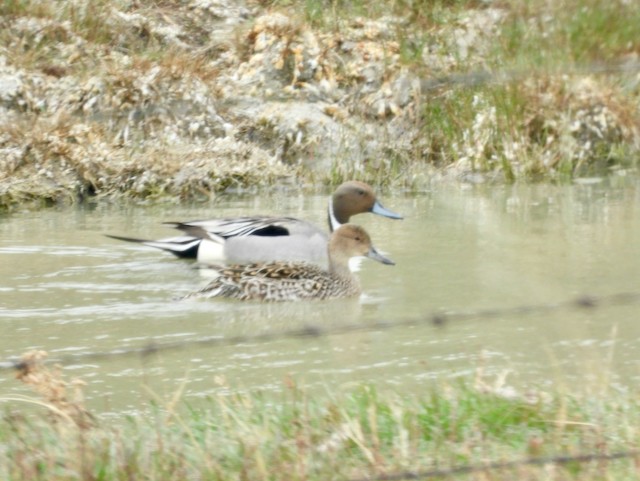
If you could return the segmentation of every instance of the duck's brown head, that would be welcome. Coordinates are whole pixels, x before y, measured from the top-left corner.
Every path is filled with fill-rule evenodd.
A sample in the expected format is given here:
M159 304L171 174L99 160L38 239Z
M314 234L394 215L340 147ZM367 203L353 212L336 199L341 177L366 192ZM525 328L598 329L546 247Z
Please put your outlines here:
M394 219L401 219L403 217L383 207L377 199L374 191L372 187L364 182L356 181L346 181L337 188L332 197L332 210L330 214L332 230L336 230L339 225L348 223L351 216L369 212Z

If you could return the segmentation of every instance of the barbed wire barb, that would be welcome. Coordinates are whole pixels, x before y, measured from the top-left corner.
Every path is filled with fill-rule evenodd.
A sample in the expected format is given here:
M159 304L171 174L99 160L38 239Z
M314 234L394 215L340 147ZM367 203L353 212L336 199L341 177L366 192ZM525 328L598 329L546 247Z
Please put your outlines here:
M510 461L498 461L480 464L454 466L449 468L436 468L431 470L417 471L409 471L358 478L352 478L347 481L394 481L417 480L464 475L480 472L503 470L511 469L523 466L563 465L574 463L585 463L595 461L611 461L629 458L635 459L640 457L640 451L636 450L608 453L587 453L575 455L561 455L544 457L528 458Z
M576 298L557 302L462 311L442 310L419 317L407 318L399 321L377 320L360 323L346 323L338 326L326 327L311 324L293 329L280 331L271 331L255 334L241 334L225 337L219 335L187 340L161 343L153 341L141 346L129 348L122 348L97 352L81 352L47 359L47 362L65 365L71 365L83 362L108 360L125 357L137 357L147 359L161 352L172 351L193 347L215 347L236 345L250 343L263 343L288 339L310 339L357 332L375 332L393 329L414 327L420 325L431 325L441 328L452 322L460 322L475 319L495 319L510 316L524 316L540 313L571 309L586 310L600 309L616 306L640 304L640 292L620 292L609 295L595 296L582 295ZM25 367L22 360L16 359L0 362L0 370L19 370Z

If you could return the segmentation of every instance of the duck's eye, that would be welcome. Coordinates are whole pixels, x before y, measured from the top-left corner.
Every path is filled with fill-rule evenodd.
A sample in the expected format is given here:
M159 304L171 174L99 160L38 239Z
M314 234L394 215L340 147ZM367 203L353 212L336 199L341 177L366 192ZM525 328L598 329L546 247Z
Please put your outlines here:
M360 236L356 236L355 239L356 241L360 241L361 239L361 237Z
M358 190L358 193L360 196L364 196L365 195L365 191L362 190Z

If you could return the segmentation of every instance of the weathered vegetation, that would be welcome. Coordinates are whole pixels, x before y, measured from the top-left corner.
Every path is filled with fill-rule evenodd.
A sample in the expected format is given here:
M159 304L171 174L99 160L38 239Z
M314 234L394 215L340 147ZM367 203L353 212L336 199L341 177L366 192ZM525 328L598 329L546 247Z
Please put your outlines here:
M94 198L172 201L208 199L220 192L276 186L332 184L350 178L401 188L420 189L435 180L482 181L564 180L593 175L622 175L637 168L640 146L640 13L636 2L621 0L516 1L412 0L367 1L294 0L162 0L151 2L88 0L5 0L0 3L0 208L80 202ZM609 453L638 445L638 393L583 399L560 393L519 393L479 377L474 384L440 384L437 391L402 397L367 385L318 400L287 379L280 399L258 393L215 396L192 407L177 392L172 400L153 399L149 412L112 422L90 412L82 399L82 383L65 381L61 370L42 367L40 352L27 357L18 378L33 389L38 397L1 396L6 408L0 420L0 478L13 480L218 479L352 479L496 460L583 453ZM481 479L630 479L637 476L637 457L614 462L550 464L481 472Z
M10 480L222 479L320 480L333 479L413 479L415 472L538 458L589 454L595 456L624 452L636 443L638 435L638 396L622 396L615 403L597 398L579 399L560 393L552 396L536 391L519 394L501 381L489 382L481 375L467 384L442 384L439 389L417 397L378 392L374 386L365 385L320 401L288 379L280 395L246 394L219 394L190 407L185 405L179 390L169 399L154 398L148 412L121 419L93 417L82 400L82 383L66 381L60 369L42 366L43 352L26 354L18 378L38 393L38 397L3 397L8 406L0 422L0 477ZM632 453L626 459L563 463L516 464L508 469L482 469L470 473L473 479L535 479L568 480L633 479L637 474L637 463ZM25 405L37 404L36 410L25 415ZM222 391L229 387L226 379L217 379Z
M298 178L310 183L334 183L353 176L379 184L418 188L439 177L476 181L491 179L554 179L605 173L636 166L639 147L639 90L640 13L634 2L593 0L559 2L444 2L393 0L373 3L312 0L306 2L205 0L156 2L7 0L0 5L0 205L5 207L33 200L47 203L72 202L91 196L120 196L139 199L199 199L229 189L272 185Z

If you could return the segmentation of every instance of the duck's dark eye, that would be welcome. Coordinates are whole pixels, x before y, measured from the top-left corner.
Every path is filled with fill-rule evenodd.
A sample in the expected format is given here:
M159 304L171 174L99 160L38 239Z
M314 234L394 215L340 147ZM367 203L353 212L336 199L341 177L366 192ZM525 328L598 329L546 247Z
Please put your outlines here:
M360 241L361 239L361 237L357 236L355 238L356 241Z
M363 190L358 190L358 194L362 196L366 195L365 194L365 191Z

